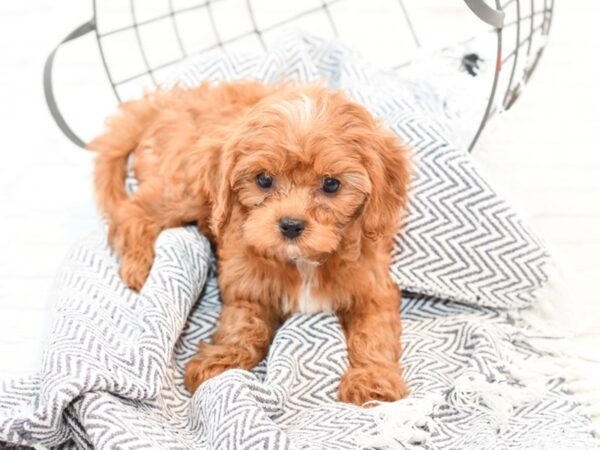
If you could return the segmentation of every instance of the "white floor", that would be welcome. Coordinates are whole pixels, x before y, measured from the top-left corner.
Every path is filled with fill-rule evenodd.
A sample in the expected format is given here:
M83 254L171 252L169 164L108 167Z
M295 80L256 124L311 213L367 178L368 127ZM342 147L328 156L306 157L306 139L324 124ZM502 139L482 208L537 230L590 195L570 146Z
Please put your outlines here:
M600 144L598 129L600 122L600 62L593 55L600 55L600 35L595 32L600 11L600 2L575 0L567 2L558 2L549 45L541 63L523 96L502 119L494 123L486 135L483 151L475 156L499 184L507 187L512 199L529 218L557 257L565 277L569 306L565 313L573 318L569 326L577 334L581 352L600 363L600 296L598 285L600 278ZM600 371L595 367L596 390L600 393ZM600 416L600 396L596 396L596 411Z
M47 295L55 272L67 250L74 241L96 229L98 223L90 181L92 155L73 146L60 133L47 112L43 97L41 76L44 59L51 49L66 33L91 15L90 2L71 0L0 1L0 263L0 376L32 373L37 368L46 327ZM484 149L476 155L483 167L508 191L559 256L573 301L572 311L585 311L577 325L587 352L600 359L600 300L596 284L600 277L600 145L598 136L600 93L600 35L597 31L600 3L587 0L572 0L558 4L550 45L528 89L513 109L487 133ZM86 136L99 129L98 110L86 109L86 99L92 96L103 111L110 111L114 103L97 61L93 39L87 38L74 46L77 57L59 57L61 79L68 88L57 92L76 100L77 110L66 110Z
M91 155L76 148L63 138L47 112L43 96L41 75L45 56L67 31L89 15L89 2L5 1L0 3L0 151L2 156L0 166L0 375L31 373L38 365L46 323L47 297L55 272L67 250L74 240L87 234L96 227L96 216L90 183Z

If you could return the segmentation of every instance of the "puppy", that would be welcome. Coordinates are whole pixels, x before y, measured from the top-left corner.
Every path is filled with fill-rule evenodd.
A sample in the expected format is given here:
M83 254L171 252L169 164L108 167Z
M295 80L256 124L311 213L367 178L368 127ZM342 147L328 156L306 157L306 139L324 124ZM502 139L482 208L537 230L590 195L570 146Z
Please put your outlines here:
M210 343L199 343L199 352L185 368L185 385L192 393L205 381L230 368L251 369L264 358L278 325L293 313L337 312L348 342L349 369L340 382L339 400L359 404L372 400L395 401L407 394L400 364L400 294L388 272L393 235L398 231L400 215L406 203L409 172L407 149L363 108L340 93L320 86L265 85L257 82L238 82L159 92L122 105L119 114L107 123L107 131L88 145L98 153L95 171L95 187L100 208L108 218L110 243L120 256L120 276L132 289L141 289L153 261L153 244L160 230L194 222L216 244L223 309L220 323ZM129 198L123 188L129 155L134 154L133 166L140 188Z

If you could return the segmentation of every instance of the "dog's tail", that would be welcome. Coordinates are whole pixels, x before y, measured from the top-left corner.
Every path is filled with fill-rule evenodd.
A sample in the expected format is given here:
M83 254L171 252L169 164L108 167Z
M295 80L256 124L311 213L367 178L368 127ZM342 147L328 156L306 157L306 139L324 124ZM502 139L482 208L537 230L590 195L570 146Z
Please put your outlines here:
M87 145L88 149L99 152L95 163L94 178L95 190L99 208L112 221L115 216L120 204L127 199L127 193L125 187L127 172L128 156L137 149L144 132L157 115L158 107L151 98L147 97L142 99L124 103L120 107L119 113L107 121L107 128L105 132L93 140Z

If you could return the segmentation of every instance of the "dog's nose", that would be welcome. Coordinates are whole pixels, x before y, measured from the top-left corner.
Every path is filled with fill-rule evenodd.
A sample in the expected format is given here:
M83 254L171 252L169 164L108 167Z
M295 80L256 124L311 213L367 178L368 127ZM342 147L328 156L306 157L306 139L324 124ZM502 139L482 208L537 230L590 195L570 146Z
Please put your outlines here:
M279 221L279 228L282 234L286 237L292 239L297 237L301 235L305 228L306 224L304 220L291 218L284 218Z

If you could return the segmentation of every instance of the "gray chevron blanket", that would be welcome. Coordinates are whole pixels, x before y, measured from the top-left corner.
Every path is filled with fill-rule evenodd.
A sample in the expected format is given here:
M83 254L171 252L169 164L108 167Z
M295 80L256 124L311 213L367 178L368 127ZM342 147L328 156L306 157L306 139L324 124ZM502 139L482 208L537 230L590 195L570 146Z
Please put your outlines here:
M218 322L220 305L214 261L208 241L193 227L164 230L156 244L156 259L147 283L139 294L127 289L118 276L118 260L108 247L104 230L75 246L59 271L53 292L53 316L41 370L37 377L4 381L0 386L0 442L18 446L41 445L54 448L143 449L325 449L394 448L461 449L588 449L597 447L588 419L546 354L530 345L531 329L519 319L518 308L527 308L539 301L545 283L548 258L543 247L511 209L479 175L466 154L451 143L446 122L430 119L444 117L445 111L436 94L422 84L378 71L340 45L305 36L294 36L262 55L206 55L185 68L177 77L192 85L201 79L259 78L267 82L289 77L307 81L320 77L366 105L414 148L416 165L406 229L397 239L391 271L404 292L402 310L404 351L402 357L411 396L398 402L362 408L335 401L339 381L347 366L345 340L336 316L329 314L293 316L277 333L267 358L253 371L231 370L203 384L192 398L183 387L183 369L199 341L208 339Z

